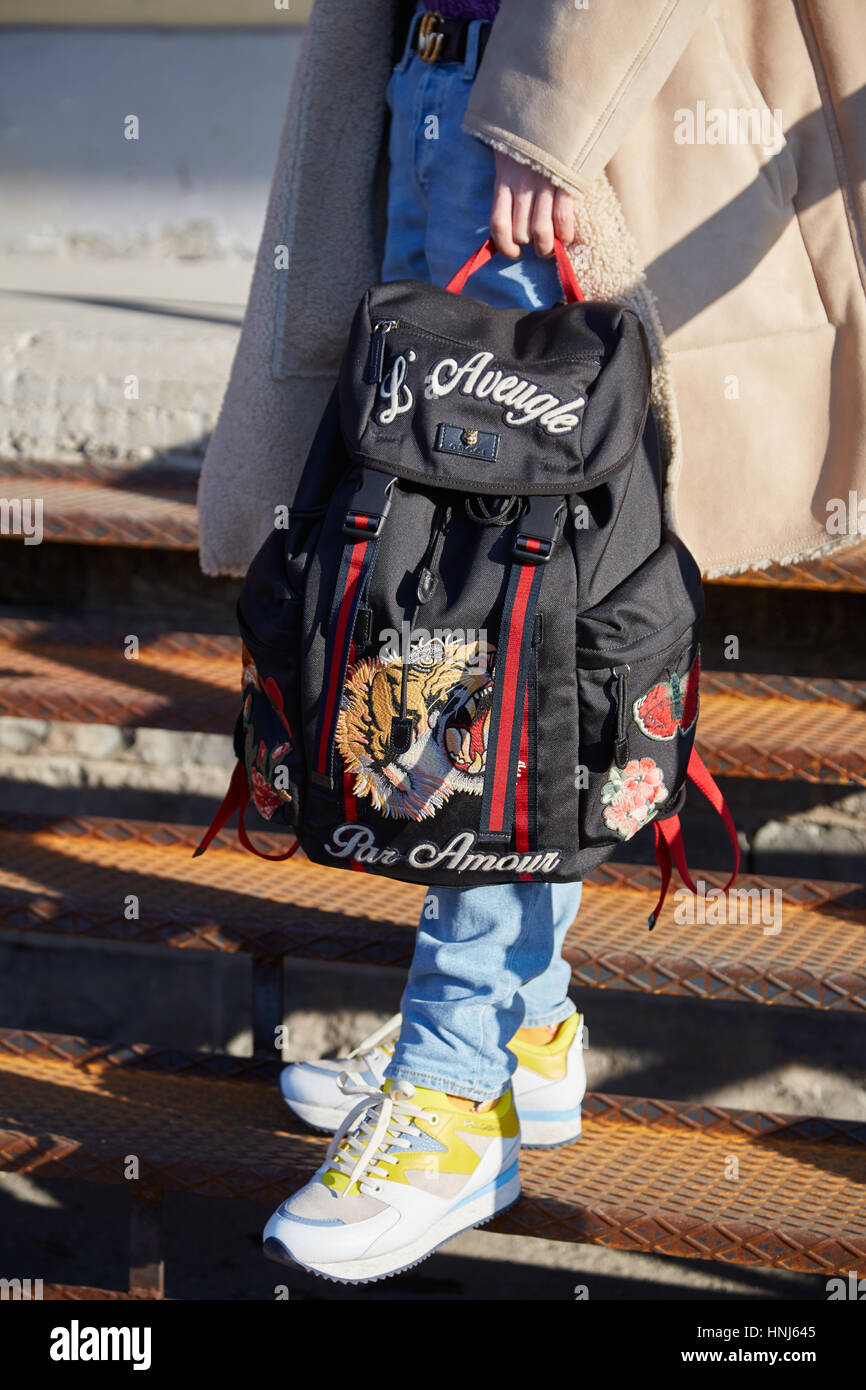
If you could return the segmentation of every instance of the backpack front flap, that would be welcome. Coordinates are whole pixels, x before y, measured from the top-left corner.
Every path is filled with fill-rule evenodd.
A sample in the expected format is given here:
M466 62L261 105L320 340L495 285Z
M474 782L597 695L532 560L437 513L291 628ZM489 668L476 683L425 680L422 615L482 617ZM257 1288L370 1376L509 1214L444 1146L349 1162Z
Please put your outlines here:
M404 479L490 495L575 494L600 484L631 458L643 431L649 405L650 371L644 330L633 312L608 304L563 304L537 311L497 309L437 286L397 280L368 291L356 311L339 384L341 425L347 448L354 457Z

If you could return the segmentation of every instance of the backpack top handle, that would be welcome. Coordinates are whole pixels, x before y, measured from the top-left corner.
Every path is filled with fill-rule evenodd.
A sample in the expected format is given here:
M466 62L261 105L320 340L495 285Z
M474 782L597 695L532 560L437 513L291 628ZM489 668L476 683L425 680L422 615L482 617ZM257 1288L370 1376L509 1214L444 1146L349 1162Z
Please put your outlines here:
M445 287L449 291L459 294L463 289L469 277L488 262L497 253L493 240L490 236L462 265ZM567 301L571 303L585 302L585 297L577 280L572 263L562 242L558 237L554 237L554 252L560 277Z

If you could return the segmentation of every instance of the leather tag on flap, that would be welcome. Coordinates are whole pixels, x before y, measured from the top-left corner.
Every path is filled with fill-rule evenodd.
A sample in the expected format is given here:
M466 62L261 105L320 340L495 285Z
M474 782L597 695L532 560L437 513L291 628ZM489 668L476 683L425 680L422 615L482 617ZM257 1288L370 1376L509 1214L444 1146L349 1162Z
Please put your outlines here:
M442 423L438 425L433 449L443 452L492 461L497 458L500 438L499 433L483 431L473 428Z

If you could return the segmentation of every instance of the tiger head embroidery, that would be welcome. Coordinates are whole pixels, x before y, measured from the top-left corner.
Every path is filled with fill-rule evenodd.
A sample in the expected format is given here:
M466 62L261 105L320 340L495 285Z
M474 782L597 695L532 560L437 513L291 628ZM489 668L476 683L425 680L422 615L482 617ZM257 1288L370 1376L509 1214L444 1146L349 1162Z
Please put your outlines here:
M391 735L392 723L400 717L403 665L399 657L364 659L349 670L336 728L336 743L348 772L354 776L354 796L370 798L374 808L383 815L420 821L436 814L455 792L482 793L493 690L491 663L494 647L483 641L460 643L435 639L409 653L406 687L406 713L412 731L406 751L395 750Z

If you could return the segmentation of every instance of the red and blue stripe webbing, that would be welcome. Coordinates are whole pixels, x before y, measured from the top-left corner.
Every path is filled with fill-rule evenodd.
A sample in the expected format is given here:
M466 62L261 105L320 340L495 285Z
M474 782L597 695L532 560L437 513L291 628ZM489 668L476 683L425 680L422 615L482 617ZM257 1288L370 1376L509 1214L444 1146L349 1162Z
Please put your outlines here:
M544 571L544 565L512 563L503 611L494 675L494 693L491 714L481 812L480 839L510 840L513 824L519 755L530 665L535 617Z
M536 749L536 724L537 670L533 655L525 696L519 754L519 772L515 792L515 849L521 854L536 848L537 806ZM533 881L532 873L520 873L519 878L523 881Z
M345 545L337 579L329 622L324 669L325 682L316 735L314 770L319 779L332 784L333 770L334 737L358 606L379 547L378 538L367 540L360 539L351 541ZM353 525L363 527L368 517L352 516Z
M354 774L344 767L343 774L343 795L345 818L348 823L354 822L357 814L357 804L354 792ZM366 872L365 866L353 857L349 861L353 871ZM351 667L355 664L355 645L351 642L348 662Z

